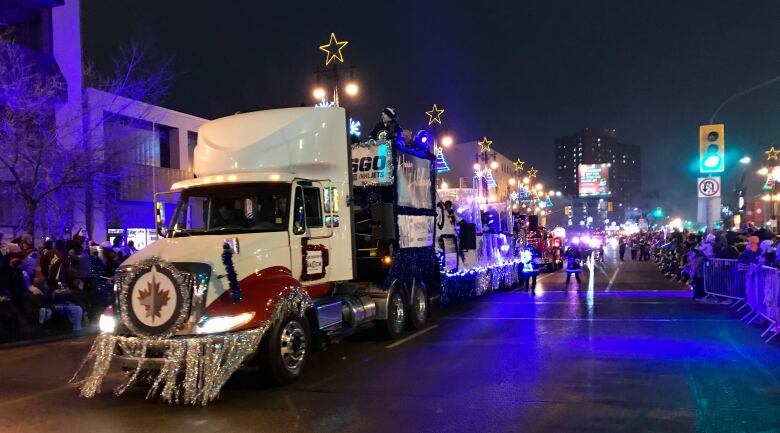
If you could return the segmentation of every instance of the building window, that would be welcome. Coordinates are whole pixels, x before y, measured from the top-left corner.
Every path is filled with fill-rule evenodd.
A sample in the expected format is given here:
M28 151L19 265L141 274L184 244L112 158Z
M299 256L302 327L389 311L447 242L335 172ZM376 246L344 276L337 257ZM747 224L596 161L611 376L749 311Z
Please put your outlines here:
M171 167L171 153L170 144L171 128L165 125L152 123L145 120L118 115L106 112L106 120L103 125L104 137L109 156L106 156L119 162L159 167Z
M187 131L188 147L188 171L194 171L194 150L196 146L198 136L197 132Z

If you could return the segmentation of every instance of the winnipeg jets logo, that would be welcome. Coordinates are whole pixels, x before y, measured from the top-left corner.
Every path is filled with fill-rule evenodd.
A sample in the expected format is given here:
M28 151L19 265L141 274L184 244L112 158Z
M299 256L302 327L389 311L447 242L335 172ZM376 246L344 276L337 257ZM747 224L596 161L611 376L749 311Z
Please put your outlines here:
M167 324L178 312L176 311L179 295L176 284L168 273L153 265L149 270L143 273L134 281L130 298L132 314L140 324L152 328L160 328Z
M143 289L139 290L138 300L141 305L145 307L146 311L144 318L151 318L151 322L154 323L156 318L161 318L161 311L168 303L170 299L169 290L160 290L160 283L156 281L156 273L153 269L152 274L152 279L149 283L148 281L146 290Z

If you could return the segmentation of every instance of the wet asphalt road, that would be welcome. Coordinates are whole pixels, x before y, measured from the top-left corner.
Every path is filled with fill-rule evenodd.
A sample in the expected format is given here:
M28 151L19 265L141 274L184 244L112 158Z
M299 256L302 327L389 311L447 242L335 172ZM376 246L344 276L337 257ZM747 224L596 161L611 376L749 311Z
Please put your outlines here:
M521 291L495 293L439 311L431 327L394 344L368 335L350 339L313 356L303 379L284 389L259 384L252 371L241 371L226 385L219 400L206 407L170 406L157 400L146 401L143 389L135 389L115 398L107 385L100 396L90 400L78 398L76 389L67 383L90 345L87 338L0 351L0 432L378 432L780 432L780 342L763 343L758 328L744 325L727 306L692 303L685 287L665 280L651 263L626 263L619 266L609 257L607 265L584 273L582 287L566 291L562 272L541 276L535 297ZM108 384L116 383L116 372Z

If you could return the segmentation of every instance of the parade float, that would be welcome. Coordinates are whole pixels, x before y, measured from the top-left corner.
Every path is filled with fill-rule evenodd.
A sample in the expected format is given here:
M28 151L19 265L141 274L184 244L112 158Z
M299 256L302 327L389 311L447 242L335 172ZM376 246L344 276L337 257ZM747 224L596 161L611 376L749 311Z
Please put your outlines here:
M168 403L205 404L215 399L226 382L241 365L256 367L280 385L292 382L302 375L312 350L370 327L379 327L391 338L399 338L406 329L424 329L433 303L462 298L517 284L519 261L513 258L514 249L506 235L482 217L487 213L465 194L454 201L465 224L457 230L458 238L437 236L437 226L443 222L442 206L437 206L435 158L424 137L411 143L383 140L348 145L343 108L285 108L234 115L202 125L194 153L194 179L179 182L155 198L160 239L122 263L115 277L115 303L100 317L100 335L96 338L77 378L82 397L96 396L112 365L125 370L125 381L115 390L117 396L135 384L149 386L147 397L159 396ZM163 200L177 201L175 213L165 216Z

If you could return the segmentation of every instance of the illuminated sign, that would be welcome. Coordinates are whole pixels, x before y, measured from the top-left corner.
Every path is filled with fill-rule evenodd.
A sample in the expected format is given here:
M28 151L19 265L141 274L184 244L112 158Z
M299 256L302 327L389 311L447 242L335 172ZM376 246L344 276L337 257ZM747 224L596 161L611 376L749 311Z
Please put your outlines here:
M581 197L594 196L608 196L611 194L608 183L609 177L609 170L612 164L579 164L578 169L578 176L579 194Z

